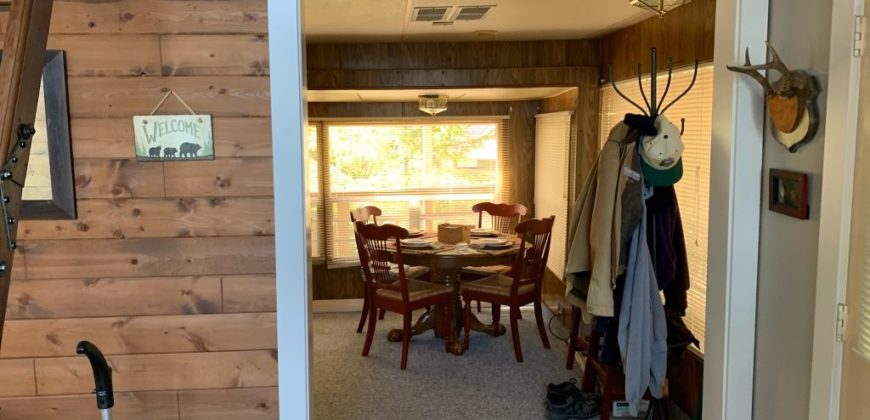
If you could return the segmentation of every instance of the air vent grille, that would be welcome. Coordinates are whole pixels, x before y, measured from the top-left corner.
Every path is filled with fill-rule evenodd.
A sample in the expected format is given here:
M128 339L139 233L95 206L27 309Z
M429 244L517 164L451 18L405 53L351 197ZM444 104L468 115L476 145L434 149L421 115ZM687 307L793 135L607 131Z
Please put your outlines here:
M415 7L412 17L412 21L417 22L433 22L446 20L447 17L452 8L451 6L447 6L443 7Z
M494 6L490 5L480 6L464 6L460 7L455 19L461 21L482 20L491 12Z

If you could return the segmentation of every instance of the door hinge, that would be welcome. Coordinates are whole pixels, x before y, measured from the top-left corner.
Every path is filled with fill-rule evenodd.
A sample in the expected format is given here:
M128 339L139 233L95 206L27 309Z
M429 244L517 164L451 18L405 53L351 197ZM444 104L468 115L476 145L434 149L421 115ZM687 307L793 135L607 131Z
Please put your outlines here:
M864 51L866 44L865 37L866 39L866 20L865 16L861 15L855 17L855 29L853 37L853 57L861 57L864 55Z
M848 311L847 305L844 303L840 303L837 307L836 335L836 342L842 342L844 341L847 329Z

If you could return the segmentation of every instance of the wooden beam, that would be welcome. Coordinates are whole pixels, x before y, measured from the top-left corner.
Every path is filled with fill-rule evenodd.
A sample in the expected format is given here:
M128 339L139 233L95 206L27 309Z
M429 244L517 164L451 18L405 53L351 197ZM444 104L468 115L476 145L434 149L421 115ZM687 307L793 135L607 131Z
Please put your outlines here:
M11 277L15 241L22 186L24 181L30 152L28 139L19 138L19 126L33 127L47 42L53 0L17 0L11 5L4 47L4 58L0 65L0 118L0 165L4 165L0 177L0 191L3 195L0 205L3 211L2 224L4 228L0 230L0 294L0 339L2 339L2 328ZM10 166L5 165L9 159L15 159L16 163Z

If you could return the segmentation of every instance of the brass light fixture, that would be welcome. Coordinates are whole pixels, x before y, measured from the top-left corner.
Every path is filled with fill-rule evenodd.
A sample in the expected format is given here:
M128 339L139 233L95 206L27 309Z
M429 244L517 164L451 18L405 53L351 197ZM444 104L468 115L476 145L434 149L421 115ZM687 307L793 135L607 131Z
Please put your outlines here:
M690 3L692 0L629 0L630 4L642 8L649 10L661 16L674 9L680 6Z
M446 95L440 95L430 94L428 95L420 95L418 105L419 110L433 116L438 114L447 110L447 104L449 97Z

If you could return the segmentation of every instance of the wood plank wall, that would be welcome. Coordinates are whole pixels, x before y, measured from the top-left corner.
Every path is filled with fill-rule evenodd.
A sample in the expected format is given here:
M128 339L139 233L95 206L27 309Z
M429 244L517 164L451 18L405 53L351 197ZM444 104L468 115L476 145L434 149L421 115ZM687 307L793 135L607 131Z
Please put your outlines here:
M266 0L55 0L49 48L66 50L77 203L80 219L71 221L25 221L20 226L21 249L10 294L5 335L0 353L0 419L89 419L97 417L90 370L85 359L75 355L75 343L85 338L101 346L114 371L118 419L277 419L277 365L274 281L273 208ZM195 111L213 114L217 160L202 162L137 163L133 153L132 114L147 114L168 89L174 89ZM160 112L183 113L185 108L171 98ZM5 28L5 15L0 13L0 29Z
M661 18L655 16L602 38L601 43L601 73L605 81L609 81L607 66L613 63L614 79L618 81L636 77L638 64L642 64L642 72L646 74L650 73L650 49L655 46L658 50L659 70L666 69L668 56L673 59L674 68L690 65L696 60L702 63L713 59L715 28L715 16L716 0L695 0L672 11Z

